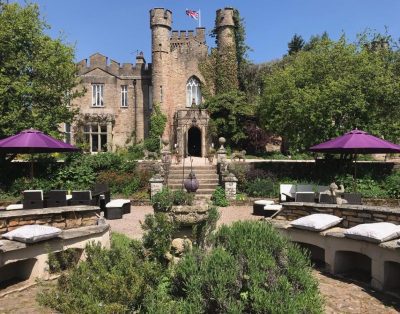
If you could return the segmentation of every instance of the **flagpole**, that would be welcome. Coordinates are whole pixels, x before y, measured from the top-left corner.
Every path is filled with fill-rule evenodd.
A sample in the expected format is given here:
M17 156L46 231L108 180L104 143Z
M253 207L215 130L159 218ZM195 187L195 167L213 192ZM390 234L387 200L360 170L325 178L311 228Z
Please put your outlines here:
M200 9L198 10L199 14L199 26L198 26L200 29L201 25L201 13Z

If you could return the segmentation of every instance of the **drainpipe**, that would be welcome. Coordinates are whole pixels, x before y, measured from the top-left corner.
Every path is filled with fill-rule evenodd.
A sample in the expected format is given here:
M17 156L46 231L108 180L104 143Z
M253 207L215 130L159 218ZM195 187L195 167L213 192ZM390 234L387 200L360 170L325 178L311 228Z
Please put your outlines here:
M136 86L137 80L135 79L133 80L134 94L134 117L134 123L135 131L134 129L135 134L135 138L134 140L135 146L137 143L137 119L138 115L137 112L137 91Z

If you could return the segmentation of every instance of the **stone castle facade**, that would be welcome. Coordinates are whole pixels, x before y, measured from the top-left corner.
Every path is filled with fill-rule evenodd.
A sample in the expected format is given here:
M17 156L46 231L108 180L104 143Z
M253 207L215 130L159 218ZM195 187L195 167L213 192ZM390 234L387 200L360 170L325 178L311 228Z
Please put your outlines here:
M205 35L205 27L187 31L172 31L172 12L163 8L150 9L150 20L152 51L152 62L147 64L142 52L137 55L135 64L127 63L121 64L97 53L78 63L79 76L86 92L82 97L75 100L71 107L80 111L78 117L72 126L65 125L65 132L67 139L74 143L80 138L91 152L113 151L144 140L149 133L149 120L154 104L158 104L167 118L167 124L163 137L169 139L170 146L180 151L182 155L205 156L209 147L207 131L209 117L206 110L197 108L203 101L201 90L205 82L198 65L207 58L208 52ZM217 29L220 47L218 49L234 44L234 24L232 8L217 10Z

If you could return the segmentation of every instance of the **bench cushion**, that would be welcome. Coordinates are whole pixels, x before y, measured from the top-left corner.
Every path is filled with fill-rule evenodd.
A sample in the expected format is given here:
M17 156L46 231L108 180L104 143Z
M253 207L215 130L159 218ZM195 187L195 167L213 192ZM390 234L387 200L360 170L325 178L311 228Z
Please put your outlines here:
M385 222L379 222L377 223L361 224L346 230L344 233L346 237L368 241L370 242L379 243L391 240L400 236L400 226L391 223Z
M282 205L276 204L270 204L272 205L268 205L264 206L264 210L275 210L277 211L282 209Z
M258 200L253 202L255 203L253 204L262 205L270 205L274 204L274 201L270 200Z
M106 204L107 209L108 208L117 207L121 207L126 204L130 204L130 200L128 199L116 199L114 200L113 200Z
M7 206L6 209L7 210L22 210L23 208L23 204L11 204Z
M314 231L322 231L327 229L338 224L342 221L342 218L333 215L327 214L312 214L295 220L290 223L292 227Z
M7 239L21 242L26 243L33 243L49 239L54 238L60 235L62 231L61 229L55 227L40 225L26 225L6 233L1 236Z

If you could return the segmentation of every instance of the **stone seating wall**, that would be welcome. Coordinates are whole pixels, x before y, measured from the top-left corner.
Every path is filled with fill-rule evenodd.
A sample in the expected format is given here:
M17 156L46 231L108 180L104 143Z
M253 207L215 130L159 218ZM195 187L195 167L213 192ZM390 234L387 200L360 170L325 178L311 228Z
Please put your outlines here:
M99 207L83 205L71 206L48 208L24 210L0 211L0 235L13 230L24 225L36 224L53 226L62 229L69 229L94 225L97 225L97 214L100 210Z
M344 204L340 205L332 204L307 203L291 202L282 203L282 210L275 219L280 220L286 220L290 221L310 214L321 213L331 214L343 218L343 219L339 227L345 228L349 228L359 224L378 222L390 222L396 224L400 224L400 208L393 208L377 206L359 205L352 205Z

